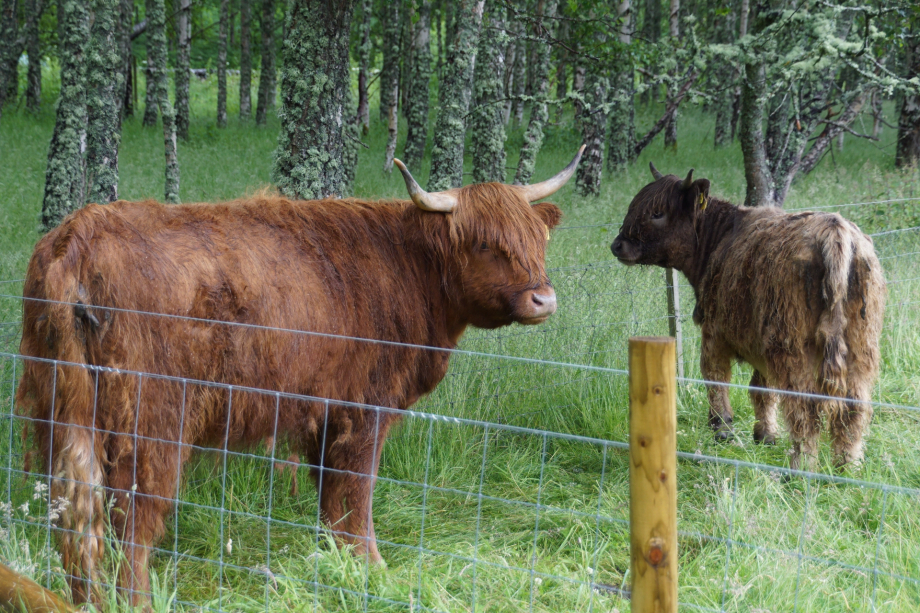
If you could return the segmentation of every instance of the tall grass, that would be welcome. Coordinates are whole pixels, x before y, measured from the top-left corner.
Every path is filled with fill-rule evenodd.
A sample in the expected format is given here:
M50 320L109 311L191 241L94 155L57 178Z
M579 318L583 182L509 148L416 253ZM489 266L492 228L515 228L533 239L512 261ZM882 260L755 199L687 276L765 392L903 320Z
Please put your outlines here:
M174 589L179 609L199 605L230 610L433 610L552 611L628 609L617 588L629 583L628 460L622 448L588 440L570 440L467 423L406 418L385 446L375 498L376 526L387 568L368 568L363 559L338 550L317 526L317 494L300 468L301 495L290 495L291 474L274 471L264 449L229 459L225 489L213 451L198 453L188 468L176 513L152 563L164 609ZM745 189L739 146L713 151L711 118L692 108L681 116L679 149L671 153L656 140L630 168L606 177L600 197L582 199L568 186L554 197L566 216L550 242L547 263L559 297L560 310L543 326L468 333L446 379L417 409L430 413L612 441L626 441L628 397L623 373L540 363L546 360L625 370L628 335L668 333L662 270L620 267L608 249L632 196L649 181L648 160L664 171L710 178L714 193L740 203ZM915 611L920 605L920 586L899 576L920 579L920 498L912 494L809 479L786 480L770 470L683 460L679 469L680 600L687 605L734 611L863 611ZM190 143L179 143L183 201L218 201L251 193L268 184L279 124L258 127L231 119L226 131L215 128L213 78L192 83L193 120ZM39 117L7 111L0 126L0 279L21 279L37 235L46 154L54 119L49 99ZM883 367L874 398L880 403L920 406L920 315L920 232L908 231L874 238L891 287L882 346ZM893 134L889 129L878 144L851 138L791 189L786 208L810 208L920 196L916 173L893 170ZM1 556L14 556L34 576L64 590L44 527L45 501L31 499L40 476L23 476L18 418L0 426L6 471L0 485L11 505ZM732 389L738 437L729 444L715 443L706 425L707 397L701 384L686 383L678 400L678 444L680 451L784 467L789 446L784 436L776 447L753 446L751 406L743 389ZM920 489L920 411L877 406L863 467L849 476L868 482ZM163 184L162 132L140 126L140 116L125 121L120 160L122 198L160 198ZM386 127L374 122L360 155L355 194L365 198L405 196L402 178L381 173ZM920 225L920 205L915 201L840 208L869 234ZM534 180L546 179L569 161L580 143L569 116L549 128ZM682 287L687 377L698 378L698 332L688 317L694 303L688 287ZM1 335L8 350L15 350L21 305L15 298L3 298ZM0 400L9 404L20 363L5 359ZM508 144L510 177L521 141L521 127L512 125ZM639 129L654 122L656 108L639 108ZM819 459L822 471L832 472L826 440ZM751 370L737 365L735 383L747 383ZM0 285L0 294L13 295L22 289L16 282Z

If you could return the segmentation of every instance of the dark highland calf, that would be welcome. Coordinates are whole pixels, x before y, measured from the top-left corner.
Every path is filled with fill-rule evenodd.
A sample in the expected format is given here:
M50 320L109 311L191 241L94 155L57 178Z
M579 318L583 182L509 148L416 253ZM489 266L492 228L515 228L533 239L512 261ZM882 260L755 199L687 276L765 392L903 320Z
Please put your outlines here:
M863 437L871 418L870 392L879 367L879 343L886 291L882 270L870 238L838 214L806 212L791 214L774 207L746 208L709 196L710 182L705 179L692 180L692 170L684 181L673 175L663 176L652 166L655 181L644 187L632 201L620 231L610 249L625 265L646 264L673 268L684 273L695 292L696 304L693 315L702 332L701 373L707 381L730 382L732 360L743 360L755 368L750 386L842 398L837 400L782 394L781 404L793 446L790 466L800 469L804 453L808 469L813 467L822 419L827 420L837 467L863 460ZM754 442L775 443L777 393L751 390L750 395L757 421L754 428ZM710 423L719 439L731 438L733 416L726 386L709 386Z
M413 201L318 200L292 201L277 197L256 197L223 204L168 206L152 202L91 205L73 214L38 242L25 281L22 354L45 360L26 360L17 398L21 411L33 418L41 455L53 477L50 496L70 503L60 516L60 549L76 600L86 600L102 546L107 494L114 501L110 519L128 557L118 581L139 602L149 590L148 550L161 536L190 446L243 447L278 437L307 458L320 485L321 515L340 541L379 562L372 515L372 493L384 440L398 417L390 413L255 392L251 388L401 409L433 390L447 372L449 352L418 347L453 349L468 325L493 328L513 323L540 324L556 310L555 294L545 272L544 257L550 229L560 221L561 211L551 203L529 204L558 190L573 174L579 155L562 173L543 183L527 186L479 184L437 193L425 193L399 163ZM199 381L139 376L130 373L150 373ZM216 382L248 389L209 386L201 382Z

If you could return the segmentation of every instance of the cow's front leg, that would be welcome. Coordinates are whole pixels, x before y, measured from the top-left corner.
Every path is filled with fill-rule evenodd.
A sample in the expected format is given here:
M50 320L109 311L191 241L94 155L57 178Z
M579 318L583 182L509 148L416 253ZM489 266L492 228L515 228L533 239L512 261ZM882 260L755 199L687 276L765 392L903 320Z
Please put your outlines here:
M731 360L732 354L725 345L704 331L701 354L701 372L705 380L717 383L729 383L731 378ZM721 441L730 440L733 436L733 413L730 405L728 389L727 385L715 385L707 384L710 407L709 424L713 430L716 440Z

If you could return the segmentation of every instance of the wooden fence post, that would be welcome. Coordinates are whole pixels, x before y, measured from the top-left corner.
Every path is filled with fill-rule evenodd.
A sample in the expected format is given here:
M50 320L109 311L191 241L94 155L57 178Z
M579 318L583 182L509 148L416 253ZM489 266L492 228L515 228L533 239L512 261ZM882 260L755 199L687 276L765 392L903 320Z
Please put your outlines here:
M629 339L630 451L630 520L631 542L631 609L633 613L677 613L677 558L676 499L677 490L676 467L676 418L675 339L665 337L637 337Z
M20 576L5 565L0 564L0 611L36 613L73 613L78 610L53 593L28 578Z
M665 273L667 293L668 323L669 321L669 334L676 339L676 350L677 376L682 379L684 375L682 327L680 307L679 286L679 277L676 271L671 268L666 268Z

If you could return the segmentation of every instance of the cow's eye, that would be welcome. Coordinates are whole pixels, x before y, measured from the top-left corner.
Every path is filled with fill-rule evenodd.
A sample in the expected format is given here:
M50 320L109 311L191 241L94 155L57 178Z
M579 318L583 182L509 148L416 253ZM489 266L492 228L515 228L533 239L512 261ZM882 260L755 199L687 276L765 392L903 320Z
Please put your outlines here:
M483 242L479 247L480 250L485 252L490 250L488 245L486 244L488 243Z
M663 219L665 215L663 212L655 212L651 214L651 219L655 221Z

